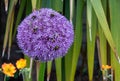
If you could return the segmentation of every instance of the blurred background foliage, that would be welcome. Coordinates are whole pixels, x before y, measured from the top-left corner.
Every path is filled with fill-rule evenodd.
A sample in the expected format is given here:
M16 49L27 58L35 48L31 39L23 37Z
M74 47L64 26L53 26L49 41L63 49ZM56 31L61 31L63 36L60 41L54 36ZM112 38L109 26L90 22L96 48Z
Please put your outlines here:
M119 81L120 79L120 75L119 77L120 71L120 61L119 57L120 53L120 32L119 34L120 28L120 8L120 0L1 0L0 3L0 42L1 46L0 51L1 54L0 59L0 65L4 62L9 62L9 61L14 63L17 59L23 57L22 53L17 46L16 42L16 30L20 22L28 15L33 11L42 8L51 8L57 11L62 14L73 23L74 27L75 36L74 37L74 42L70 49L69 50L66 56L62 58L58 58L53 61L45 62L47 63L37 62L33 61L26 56L24 57L27 59L28 63L27 67L31 67L32 76L31 80L34 81L98 81L107 81L107 79L104 79L104 72L101 73L101 69L102 65L111 65L112 67L111 71L109 72L111 73L113 77L111 81ZM0 74L1 81L3 81L3 76L4 75ZM20 81L18 80L10 80L13 81ZM21 76L17 78L22 78Z

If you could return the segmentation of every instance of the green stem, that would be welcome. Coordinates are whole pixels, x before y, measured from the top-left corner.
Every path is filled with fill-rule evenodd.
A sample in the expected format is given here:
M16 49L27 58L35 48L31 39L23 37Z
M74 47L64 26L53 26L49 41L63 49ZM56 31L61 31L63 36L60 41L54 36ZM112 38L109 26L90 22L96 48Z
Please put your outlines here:
M33 64L33 59L31 57L30 62L30 70L29 75L29 79L31 79L32 68Z
M5 74L4 79L4 81L6 81L7 77Z

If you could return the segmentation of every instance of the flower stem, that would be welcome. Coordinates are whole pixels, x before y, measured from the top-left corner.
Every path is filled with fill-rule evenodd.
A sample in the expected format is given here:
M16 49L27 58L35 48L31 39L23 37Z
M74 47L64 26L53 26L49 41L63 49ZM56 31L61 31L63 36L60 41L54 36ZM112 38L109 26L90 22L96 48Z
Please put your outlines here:
M4 81L6 81L7 76L5 74L4 79Z
M32 69L33 63L33 59L31 57L30 62L30 69L29 76L29 80L31 77Z

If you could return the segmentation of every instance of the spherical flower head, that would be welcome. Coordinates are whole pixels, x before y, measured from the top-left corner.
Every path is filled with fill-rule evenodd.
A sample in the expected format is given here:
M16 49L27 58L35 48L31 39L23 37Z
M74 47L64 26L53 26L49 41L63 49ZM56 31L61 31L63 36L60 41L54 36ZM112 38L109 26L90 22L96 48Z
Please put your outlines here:
M42 9L35 11L34 11L22 21L18 27L18 29L17 38L19 47L23 50L24 54L28 55L30 57L35 59L36 60L43 61L47 61L52 60L58 57L61 57L65 55L72 44L74 36L73 26L64 16L57 12L51 9L46 8L42 8Z
M26 59L22 59L22 58L18 60L17 59L16 66L18 69L22 69L26 67Z
M14 73L16 72L16 69L14 65L10 63L5 63L3 64L2 65L2 72L6 75L10 77L14 77Z

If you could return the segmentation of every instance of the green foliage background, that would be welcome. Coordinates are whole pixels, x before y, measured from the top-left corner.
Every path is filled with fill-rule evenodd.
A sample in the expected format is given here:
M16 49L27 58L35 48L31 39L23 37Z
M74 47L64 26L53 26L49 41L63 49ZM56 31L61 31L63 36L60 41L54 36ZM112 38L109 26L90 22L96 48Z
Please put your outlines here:
M24 17L28 15L34 10L35 10L46 7L47 8L51 8L59 12L61 12L65 16L73 23L74 27L75 36L74 37L74 42L70 49L69 48L68 54L64 57L55 59L55 63L56 71L57 81L74 81L75 74L79 58L81 46L82 46L82 38L83 30L82 32L83 24L83 19L84 9L86 12L86 18L87 16L86 22L87 26L86 27L87 31L86 33L87 37L86 42L87 40L87 61L88 67L89 81L93 81L94 66L94 62L95 46L97 46L99 59L100 69L102 65L111 65L113 70L111 70L111 73L113 73L114 80L112 81L119 81L120 79L120 75L119 77L120 71L120 61L119 57L120 53L120 26L120 0L18 0L5 0L5 6L6 10L8 7L7 13L8 11L6 26L6 32L5 30L3 49L2 56L4 56L7 45L8 47L8 59L10 56L10 52L12 44L12 40L15 39L16 31L18 24L22 21L22 17ZM37 61L37 81L44 81L45 69L46 67L47 69L47 81L49 81L51 72L52 65L53 61L50 61L46 63L38 63ZM15 13L15 9L16 5L19 5L19 8L18 13ZM29 63L33 64L29 61L33 59L30 59L26 56L25 56L28 61L28 66L29 68ZM17 16L15 21L14 19L15 16ZM103 74L104 76L104 71Z

